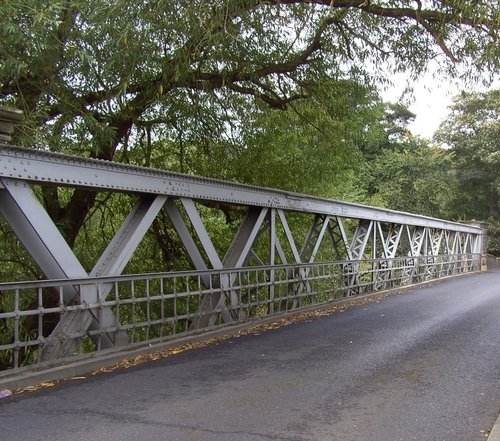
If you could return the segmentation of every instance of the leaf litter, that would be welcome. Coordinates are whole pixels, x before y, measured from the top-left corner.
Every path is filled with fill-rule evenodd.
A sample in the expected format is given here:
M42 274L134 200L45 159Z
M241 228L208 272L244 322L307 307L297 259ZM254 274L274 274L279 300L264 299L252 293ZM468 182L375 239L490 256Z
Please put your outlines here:
M263 323L257 324L246 329L212 338L208 338L200 341L190 342L164 350L158 351L153 351L130 358L126 358L110 366L97 369L90 373L91 376L102 374L110 373L118 369L126 369L149 362L177 355L190 350L202 348L211 345L216 345L224 341L250 335L258 335L262 332L288 326L294 323L305 321L310 323L313 319L330 315L337 312L344 313L349 307L363 305L370 303L378 303L383 299L389 296L397 295L402 292L389 292L373 297L360 298L345 302L332 304L316 310L294 313L282 318L277 319L268 323ZM12 390L12 395L18 395L25 392L34 392L43 389L53 387L57 384L63 382L85 379L88 377L82 376L76 376L59 380L55 380L50 382L44 382L26 387Z

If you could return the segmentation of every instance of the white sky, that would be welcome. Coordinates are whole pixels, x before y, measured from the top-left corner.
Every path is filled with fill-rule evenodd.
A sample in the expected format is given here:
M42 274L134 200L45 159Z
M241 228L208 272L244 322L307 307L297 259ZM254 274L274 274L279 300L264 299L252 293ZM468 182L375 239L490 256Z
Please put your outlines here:
M463 90L469 91L473 90L478 91L483 91L488 89L479 86L472 88L463 84L452 83L449 79L443 78L432 72L429 72L412 84L414 89L413 96L406 96L405 98L410 100L409 109L416 114L415 120L409 127L413 134L426 138L431 139L434 133L448 114L448 106L452 104L452 98L457 95ZM395 85L379 92L385 101L397 102L401 98L406 86L406 77L403 74L395 76L392 80ZM497 81L492 87L498 87Z

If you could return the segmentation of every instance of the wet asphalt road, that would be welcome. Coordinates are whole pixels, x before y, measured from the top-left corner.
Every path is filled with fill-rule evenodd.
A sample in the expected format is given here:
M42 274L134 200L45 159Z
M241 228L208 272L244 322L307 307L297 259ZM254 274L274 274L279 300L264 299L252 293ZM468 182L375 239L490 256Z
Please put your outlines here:
M349 308L345 311L253 335L237 338L129 369L60 384L56 387L0 400L0 440L109 441L147 440L260 441L270 440L409 441L473 441L486 439L483 432L493 425L500 409L500 273L487 273L442 283L407 294Z

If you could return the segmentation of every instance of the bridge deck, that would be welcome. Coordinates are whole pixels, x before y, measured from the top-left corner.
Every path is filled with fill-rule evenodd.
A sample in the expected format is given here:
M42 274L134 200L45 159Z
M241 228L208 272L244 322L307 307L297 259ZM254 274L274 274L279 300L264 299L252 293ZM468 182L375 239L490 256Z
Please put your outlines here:
M0 423L2 439L30 441L37 439L70 440L228 440L355 440L359 441L416 440L471 441L484 439L483 432L495 422L500 400L499 373L500 273L485 273L446 282L408 294L349 308L345 311L261 333L233 339L125 370L64 383L53 388L0 400Z

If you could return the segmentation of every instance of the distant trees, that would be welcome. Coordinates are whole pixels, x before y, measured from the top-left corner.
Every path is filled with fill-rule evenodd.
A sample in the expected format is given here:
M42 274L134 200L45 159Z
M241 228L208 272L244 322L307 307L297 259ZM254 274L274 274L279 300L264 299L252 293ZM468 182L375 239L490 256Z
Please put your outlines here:
M450 193L454 190L456 182L450 170L452 166L452 159L449 153L433 146L429 146L425 141L417 139L410 144L405 145L403 149L393 150L385 149L369 164L364 174L371 198L371 202L398 210L418 213L434 217L447 218L454 217L450 209L448 200Z
M436 140L449 146L453 154L453 170L458 182L458 191L454 194L455 206L461 208L462 216L469 218L475 217L483 219L490 217L495 220L500 220L500 89L479 93L463 93L455 98L449 117L443 122L435 136Z
M486 220L490 223L489 236L489 251L500 256L500 89L479 93L463 93L455 98L449 117L443 122L435 136L436 140L449 146L453 158L451 170L457 184L455 190L450 196L450 203L454 211L454 218Z

